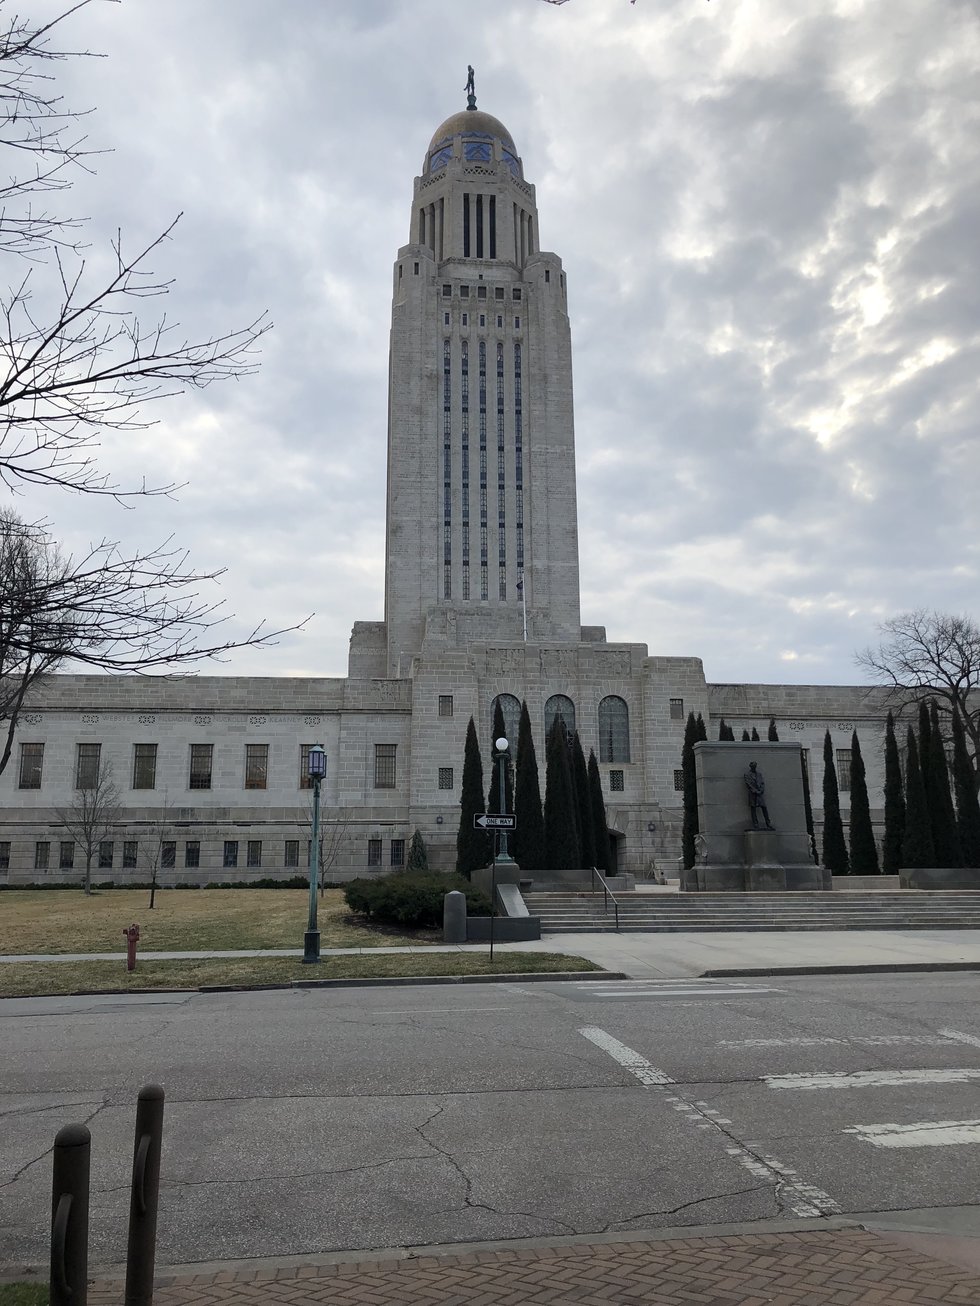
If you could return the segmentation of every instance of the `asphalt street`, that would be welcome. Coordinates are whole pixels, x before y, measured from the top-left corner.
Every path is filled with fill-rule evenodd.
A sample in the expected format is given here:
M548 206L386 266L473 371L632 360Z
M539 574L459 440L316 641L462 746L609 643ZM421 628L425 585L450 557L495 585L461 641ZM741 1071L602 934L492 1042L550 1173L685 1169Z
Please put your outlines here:
M136 1093L143 1082L162 1082L167 1091L158 1265L358 1249L941 1208L932 1220L980 1221L980 978L975 973L855 976L557 982L6 1000L0 1004L0 1265L44 1264L47 1254L52 1140L62 1123L86 1121L92 1133L91 1265L104 1268L123 1261Z

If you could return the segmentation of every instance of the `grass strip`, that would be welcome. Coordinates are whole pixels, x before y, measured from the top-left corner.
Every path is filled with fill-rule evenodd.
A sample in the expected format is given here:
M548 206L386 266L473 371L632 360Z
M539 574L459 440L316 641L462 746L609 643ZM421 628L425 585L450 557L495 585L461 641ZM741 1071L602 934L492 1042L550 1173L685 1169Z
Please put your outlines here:
M497 951L491 964L486 949L476 952L438 952L324 957L318 965L305 965L297 958L247 958L199 960L141 961L134 972L126 972L124 962L14 963L0 965L0 997L48 996L84 992L137 992L155 989L188 990L221 985L250 986L287 984L294 981L509 974L602 970L597 965L582 958L560 953Z
M308 917L308 891L303 889L163 889L156 890L154 909L150 910L148 889L101 890L87 896L80 890L3 890L0 894L0 954L125 952L122 930L134 921L141 926L140 948L158 951L185 951L301 947ZM441 932L383 929L352 918L339 888L326 889L317 905L322 947L373 947L403 943L420 944L441 942Z
M48 1306L49 1300L49 1293L48 1286L44 1284L21 1282L0 1283L0 1306Z

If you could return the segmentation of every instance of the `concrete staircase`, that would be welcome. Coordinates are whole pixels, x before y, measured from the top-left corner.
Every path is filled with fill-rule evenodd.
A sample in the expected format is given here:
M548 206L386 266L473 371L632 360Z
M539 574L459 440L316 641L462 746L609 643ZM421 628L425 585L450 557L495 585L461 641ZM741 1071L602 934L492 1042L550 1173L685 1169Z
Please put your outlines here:
M710 893L690 894L617 893L620 931L635 932L822 930L980 929L980 891L844 892L763 894ZM542 934L610 932L616 929L612 902L605 911L603 894L571 891L531 891L524 895L530 915L540 917Z

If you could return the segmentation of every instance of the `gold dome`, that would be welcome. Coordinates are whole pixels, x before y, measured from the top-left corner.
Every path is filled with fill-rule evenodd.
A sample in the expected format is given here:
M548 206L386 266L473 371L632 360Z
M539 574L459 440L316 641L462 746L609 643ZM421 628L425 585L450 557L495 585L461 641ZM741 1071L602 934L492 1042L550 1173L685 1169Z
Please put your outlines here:
M468 132L484 133L500 140L506 149L516 156L516 148L509 132L497 118L483 111L466 109L450 115L436 131L431 139L427 154L443 141Z

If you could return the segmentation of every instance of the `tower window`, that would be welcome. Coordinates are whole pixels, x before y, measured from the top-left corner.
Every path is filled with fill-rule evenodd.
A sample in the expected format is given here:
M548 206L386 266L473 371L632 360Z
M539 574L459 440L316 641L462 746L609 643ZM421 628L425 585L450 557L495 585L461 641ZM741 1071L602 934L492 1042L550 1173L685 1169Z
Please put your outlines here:
M669 701L669 711L670 719L675 720L684 720L684 700L681 698L671 698Z
M452 288L451 284L443 284L442 289L442 293L443 297L451 297L452 292Z
M496 322L498 330L503 328L503 316L498 314Z
M514 321L514 330L520 330L521 326L521 320L519 316L515 316Z
M486 319L485 314L479 314L479 323L480 327L485 327L486 323Z
M464 312L462 315L462 326L468 326L468 314Z
M470 289L468 285L460 285L460 296L464 298L469 298Z
M375 788L396 788L396 744L375 744Z
M550 270L545 268L544 279L546 283L550 283ZM416 263L416 271L418 270L418 266Z
M441 717L453 717L454 713L454 705L453 694L438 695L438 715Z
M522 297L522 291L520 287L514 287L512 290L512 298L516 301L520 301Z
M414 275L419 275L420 266L417 260L414 264ZM546 276L547 279L547 273Z
M477 286L477 298L485 300L487 297L487 287L485 284Z
M600 762L630 762L629 726L629 717L627 703L619 696L607 696L600 701L598 709L599 744Z
M450 326L450 313L445 311L444 316L444 324L446 327Z
M403 275L403 269L402 265L399 265L398 270L398 275L400 281Z
M501 285L495 288L494 297L498 300L504 300L504 289Z

